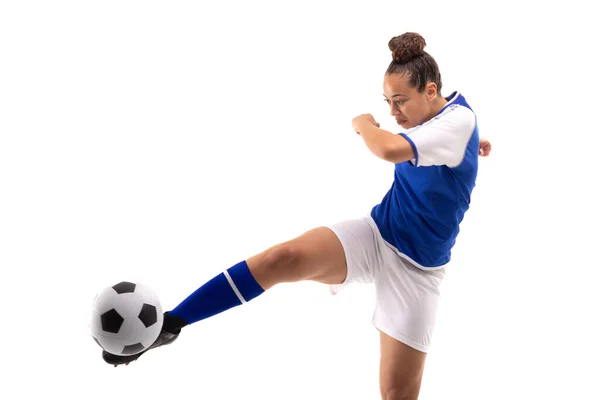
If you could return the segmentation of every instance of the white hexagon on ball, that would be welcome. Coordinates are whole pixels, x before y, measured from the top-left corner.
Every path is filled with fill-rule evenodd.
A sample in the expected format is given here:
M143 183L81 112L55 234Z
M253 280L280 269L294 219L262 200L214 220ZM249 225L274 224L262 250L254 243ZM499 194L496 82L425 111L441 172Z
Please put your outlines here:
M130 355L139 353L151 346L158 337L163 324L163 313L161 304L157 296L148 286L135 282L124 281L115 285L105 288L97 294L93 301L90 325L91 334L95 341L107 352L117 355Z

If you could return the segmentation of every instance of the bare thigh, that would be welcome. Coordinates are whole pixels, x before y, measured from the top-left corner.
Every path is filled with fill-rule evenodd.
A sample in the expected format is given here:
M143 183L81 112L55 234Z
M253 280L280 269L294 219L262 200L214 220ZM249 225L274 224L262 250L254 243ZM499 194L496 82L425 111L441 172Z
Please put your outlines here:
M381 395L383 400L417 400L419 395L426 357L426 353L417 350L389 336L380 331L381 358L380 359L380 387Z
M327 284L339 284L345 280L347 272L345 253L343 247L336 234L330 229L326 227L319 227L308 231L292 240L280 243L246 260L249 268L254 277L264 290L282 282L294 282L306 280L311 280Z

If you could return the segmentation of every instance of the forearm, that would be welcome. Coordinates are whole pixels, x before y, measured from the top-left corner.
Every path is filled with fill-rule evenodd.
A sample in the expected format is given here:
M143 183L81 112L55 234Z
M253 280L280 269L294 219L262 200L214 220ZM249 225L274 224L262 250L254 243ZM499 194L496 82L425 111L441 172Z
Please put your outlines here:
M390 152L394 147L396 138L394 134L388 131L379 128L373 125L366 125L360 129L359 133L369 150L375 155L387 161Z

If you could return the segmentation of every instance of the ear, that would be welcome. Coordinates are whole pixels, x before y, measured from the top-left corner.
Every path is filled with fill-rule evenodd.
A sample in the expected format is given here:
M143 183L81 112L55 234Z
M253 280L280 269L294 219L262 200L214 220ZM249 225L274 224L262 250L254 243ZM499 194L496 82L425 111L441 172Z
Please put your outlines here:
M425 93L428 101L432 101L436 99L437 97L437 86L434 82L430 82L426 85L425 89Z

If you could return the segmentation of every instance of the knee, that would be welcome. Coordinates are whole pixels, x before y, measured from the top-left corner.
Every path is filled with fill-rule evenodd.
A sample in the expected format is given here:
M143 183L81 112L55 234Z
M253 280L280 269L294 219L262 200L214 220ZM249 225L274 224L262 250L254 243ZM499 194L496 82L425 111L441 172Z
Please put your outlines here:
M382 400L417 400L418 398L419 390L413 386L409 385L392 385L392 386L381 387L381 394Z
M291 282L303 279L301 266L303 258L303 251L292 242L287 242L276 245L265 252L261 261L263 273L276 282Z
M271 269L275 270L281 268L285 268L298 262L298 260L300 257L300 252L298 248L289 242L284 242L286 243L281 243L269 249L265 252L264 263L267 266Z

